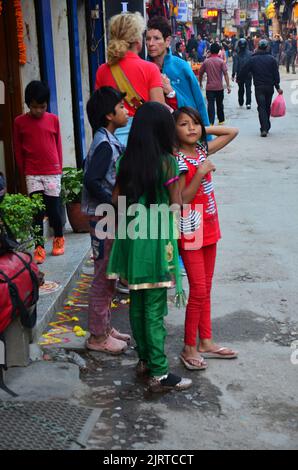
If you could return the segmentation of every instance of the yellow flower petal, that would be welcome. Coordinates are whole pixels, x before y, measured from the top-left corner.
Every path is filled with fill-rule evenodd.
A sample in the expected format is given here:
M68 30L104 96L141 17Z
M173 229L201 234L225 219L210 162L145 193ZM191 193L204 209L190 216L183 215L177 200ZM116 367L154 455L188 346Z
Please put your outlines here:
M86 334L86 331L82 330L80 331L78 331L75 333L77 337L81 337L86 336L87 332Z
M74 333L82 331L82 328L80 326L76 326L73 328L73 332L76 332Z

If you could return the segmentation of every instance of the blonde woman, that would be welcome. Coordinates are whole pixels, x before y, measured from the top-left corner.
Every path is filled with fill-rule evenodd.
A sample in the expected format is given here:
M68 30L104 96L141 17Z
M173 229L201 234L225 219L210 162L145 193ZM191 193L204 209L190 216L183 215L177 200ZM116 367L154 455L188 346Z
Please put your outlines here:
M128 82L135 93L137 98L132 101L128 99L125 104L129 114L129 122L125 128L118 129L116 135L122 144L126 145L128 135L131 125L133 116L142 102L150 101L165 102L160 71L156 65L150 62L145 61L138 56L142 49L143 41L143 34L145 30L146 24L144 19L140 13L126 13L113 16L110 21L109 26L109 41L107 53L107 63L100 66L97 71L95 88L97 89L103 86L111 86L119 89L123 92L127 92L125 86L119 85L114 77L116 65L120 67L122 76L122 82Z

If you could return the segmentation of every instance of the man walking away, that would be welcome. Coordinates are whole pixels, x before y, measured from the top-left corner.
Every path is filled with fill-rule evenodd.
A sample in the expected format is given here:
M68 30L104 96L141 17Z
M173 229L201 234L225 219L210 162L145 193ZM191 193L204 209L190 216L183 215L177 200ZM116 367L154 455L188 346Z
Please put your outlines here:
M297 53L297 40L291 33L285 43L286 64L286 70L288 74L289 72L290 64L292 68L292 73L295 74L295 64Z
M276 34L271 44L271 52L273 56L276 60L279 67L280 60L280 56L281 42L282 42L279 34Z
M262 39L259 43L257 51L255 52L241 70L238 78L239 82L245 82L249 74L251 73L253 78L255 89L255 95L258 106L258 110L260 125L261 137L266 137L271 127L270 120L270 114L272 98L274 93L274 86L278 93L282 95L283 91L280 87L280 77L276 60L274 58L268 51L268 40Z
M221 48L219 44L215 43L212 44L210 49L211 55L203 63L199 72L199 79L201 87L204 74L206 73L207 75L206 95L208 104L208 113L210 122L213 126L215 119L215 103L216 101L217 114L220 126L225 121L223 101L224 99L223 75L225 78L228 93L231 93L227 66L223 60L218 55Z
M238 101L240 106L242 107L244 103L244 95L246 90L246 105L247 109L251 109L251 93L252 75L249 73L245 81L246 82L239 82L238 78L241 70L246 63L247 63L250 58L252 54L248 49L248 44L246 38L241 38L238 42L237 54L235 55L233 63L232 80L236 79L238 83Z

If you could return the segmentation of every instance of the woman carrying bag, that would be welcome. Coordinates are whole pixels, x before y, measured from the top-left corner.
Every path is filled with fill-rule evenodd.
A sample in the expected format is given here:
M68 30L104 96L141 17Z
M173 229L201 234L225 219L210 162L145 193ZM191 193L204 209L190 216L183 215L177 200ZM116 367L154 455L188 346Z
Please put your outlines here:
M111 18L109 25L109 41L107 53L108 60L106 64L103 64L97 69L95 89L105 86L111 86L121 91L126 93L125 104L129 114L129 120L127 126L116 131L116 136L122 144L126 145L128 136L132 121L137 109L146 101L156 101L161 103L165 103L160 71L156 65L142 59L137 55L142 51L143 39L143 34L145 30L145 21L141 14L137 12L116 15Z

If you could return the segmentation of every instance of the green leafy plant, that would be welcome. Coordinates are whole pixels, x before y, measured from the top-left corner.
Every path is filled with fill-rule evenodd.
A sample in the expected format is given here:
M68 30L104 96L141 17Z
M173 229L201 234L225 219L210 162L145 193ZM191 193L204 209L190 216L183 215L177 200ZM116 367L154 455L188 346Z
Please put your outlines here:
M83 170L71 167L64 167L63 171L61 183L61 195L63 203L65 204L73 202L81 202L82 189L83 185Z
M21 194L6 194L0 205L0 209L3 220L17 242L21 244L24 249L29 248L35 245L43 242L43 237L41 236L39 227L33 227L33 220L35 215L41 210L45 209L42 196L38 194L34 195L30 198Z

